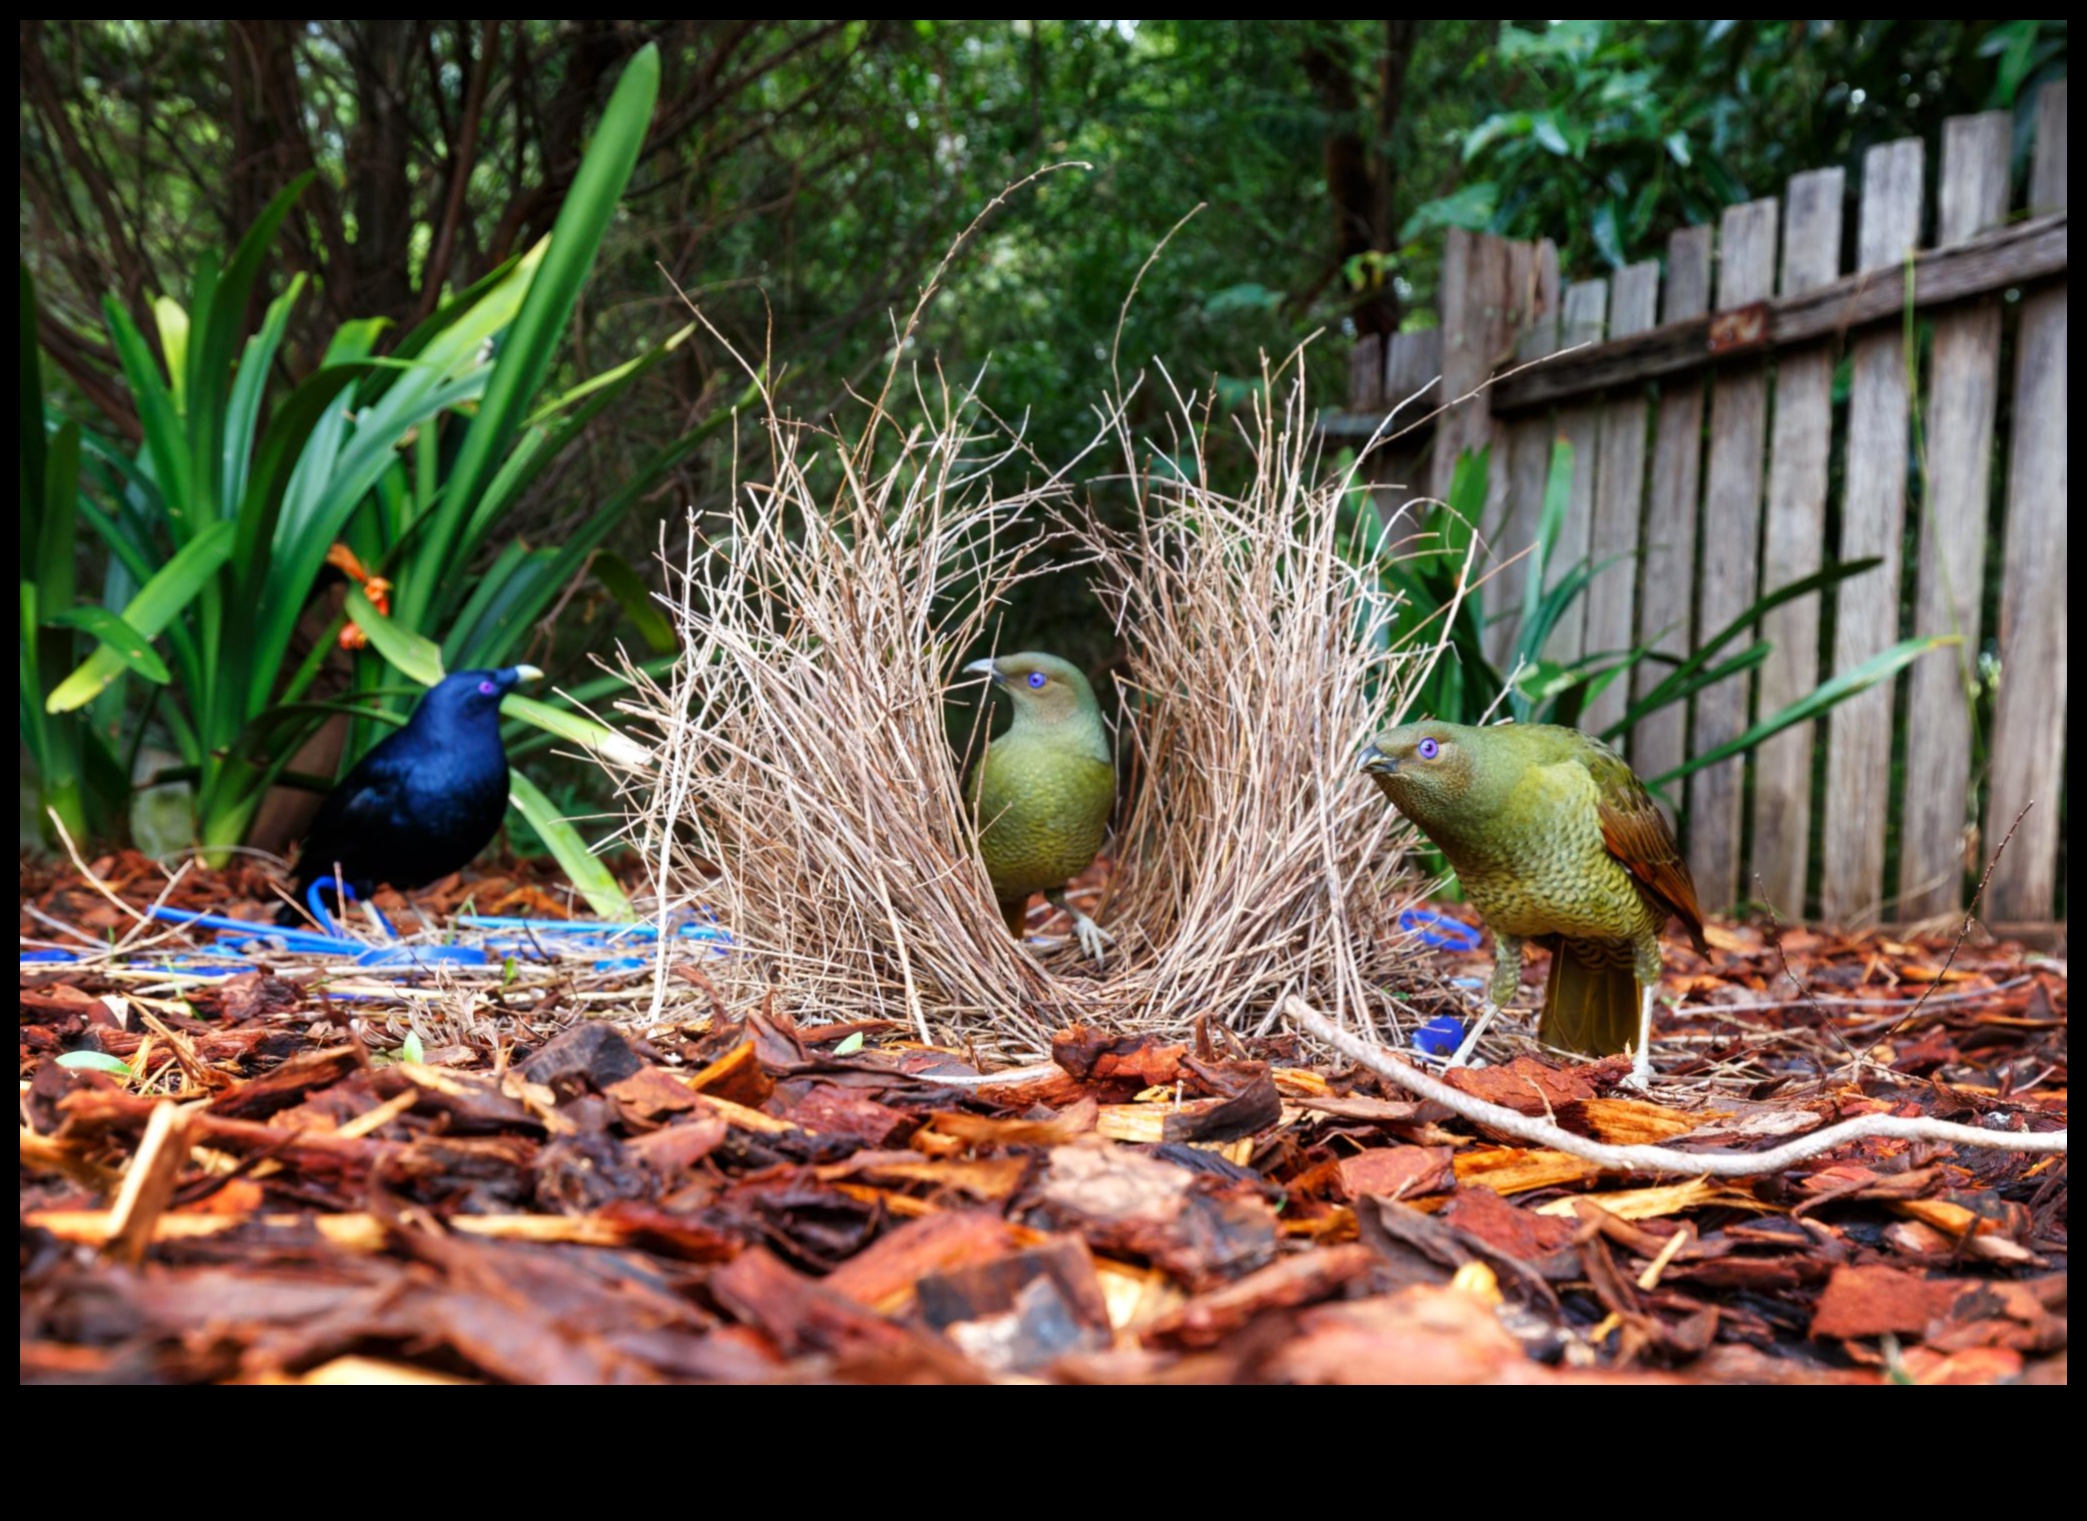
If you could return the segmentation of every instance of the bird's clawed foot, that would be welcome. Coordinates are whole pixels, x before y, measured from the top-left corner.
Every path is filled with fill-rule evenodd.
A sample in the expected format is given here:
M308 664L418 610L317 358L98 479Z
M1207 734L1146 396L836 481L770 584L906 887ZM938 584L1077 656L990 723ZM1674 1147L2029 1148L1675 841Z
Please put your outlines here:
M1070 904L1062 892L1046 894L1047 900L1055 907L1066 913L1072 922L1074 933L1083 953L1099 967L1104 964L1106 947L1115 944L1115 937L1079 909Z
M1115 943L1115 937L1078 909L1069 909L1075 933L1084 954L1093 960L1098 967L1104 963L1105 948Z

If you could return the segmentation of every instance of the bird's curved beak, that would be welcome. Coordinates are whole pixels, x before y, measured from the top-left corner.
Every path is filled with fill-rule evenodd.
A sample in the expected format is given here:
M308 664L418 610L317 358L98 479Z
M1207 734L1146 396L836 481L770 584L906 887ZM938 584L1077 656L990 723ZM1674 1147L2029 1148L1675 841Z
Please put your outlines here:
M985 675L996 685L1004 685L1006 679L993 659L988 658L972 662L963 668L963 673Z
M1378 749L1372 744L1365 747L1361 755L1358 770L1364 773L1383 775L1395 773L1397 769L1396 759Z
M537 681L543 679L544 674L540 669L530 665L518 665L512 668L517 681Z

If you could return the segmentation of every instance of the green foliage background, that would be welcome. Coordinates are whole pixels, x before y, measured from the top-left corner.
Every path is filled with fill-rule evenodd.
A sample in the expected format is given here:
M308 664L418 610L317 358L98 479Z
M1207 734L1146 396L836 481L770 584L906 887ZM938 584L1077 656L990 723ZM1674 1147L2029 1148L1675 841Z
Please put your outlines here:
M309 283L272 363L283 389L313 374L343 324L380 318L391 342L550 230L617 77L647 43L660 48L661 96L634 173L547 381L554 392L658 343L689 320L677 285L739 353L766 364L787 407L816 417L883 374L896 326L953 240L1004 187L1048 163L1083 162L1012 195L960 252L906 357L979 385L982 402L1056 462L1088 441L1113 366L1148 377L1132 421L1157 446L1170 385L1225 414L1257 386L1262 358L1303 344L1325 400L1341 396L1352 336L1430 323L1441 228L1455 224L1558 239L1569 276L1657 253L1673 228L1901 134L1933 135L1951 112L2024 106L2066 67L2066 24L2034 21L840 21L31 21L21 27L20 218L23 262L39 289L47 389L59 409L136 445L139 424L100 316L106 300L151 336L153 298L186 289L204 257L223 254L297 175L314 173L253 296L256 313L300 276ZM707 334L674 349L530 485L483 548L481 570L512 540L559 543L645 460L739 398L745 375ZM719 503L739 440L725 425L675 463L613 533L610 545L644 568L664 524ZM577 582L510 657L572 672L613 632L641 647L624 599ZM1099 666L1113 653L1082 586L1071 576L1040 582L1003 635ZM1124 299L1159 242L1199 205L1146 273L1126 313ZM1100 455L1091 488L1106 508L1112 459ZM105 568L84 551L78 584L100 586Z

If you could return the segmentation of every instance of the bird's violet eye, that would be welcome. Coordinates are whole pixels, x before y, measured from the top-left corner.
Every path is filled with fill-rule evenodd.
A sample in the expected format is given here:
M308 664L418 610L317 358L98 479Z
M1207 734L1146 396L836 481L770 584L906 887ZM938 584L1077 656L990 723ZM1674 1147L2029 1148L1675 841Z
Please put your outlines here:
M1030 672L1027 678L1027 683L1031 689L1041 689L1046 683L1047 678L1043 672Z
M1433 760L1438 756L1440 747L1437 741L1431 737L1424 737L1417 746L1417 752L1423 760Z
M490 680L482 680L479 684L478 690L483 695L491 696L496 694L498 689L495 683Z

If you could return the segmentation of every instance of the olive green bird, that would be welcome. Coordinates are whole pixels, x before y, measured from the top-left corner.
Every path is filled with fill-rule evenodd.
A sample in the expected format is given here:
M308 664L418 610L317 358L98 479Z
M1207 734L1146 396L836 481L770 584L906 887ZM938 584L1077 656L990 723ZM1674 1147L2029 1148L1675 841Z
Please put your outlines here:
M979 847L996 900L1011 933L1021 939L1029 897L1038 891L1071 917L1081 949L1098 963L1114 938L1066 900L1065 885L1091 863L1101 847L1115 796L1115 769L1096 697L1085 676L1070 663L1045 653L1023 653L975 662L964 670L985 675L1012 700L1013 720L1006 732L990 740L968 782L968 800L979 829Z
M1670 916L1680 919L1698 950L1708 955L1694 885L1667 823L1628 764L1608 746L1572 728L1552 725L1469 726L1424 721L1383 731L1365 749L1361 765L1395 806L1440 849L1497 940L1497 961L1486 1005L1455 1059L1465 1059L1489 1019L1518 992L1523 941L1534 941L1553 952L1537 1033L1547 1044L1592 1055L1634 1050L1634 1078L1641 1087L1650 1079L1649 1045L1652 1003L1663 961L1657 936Z

